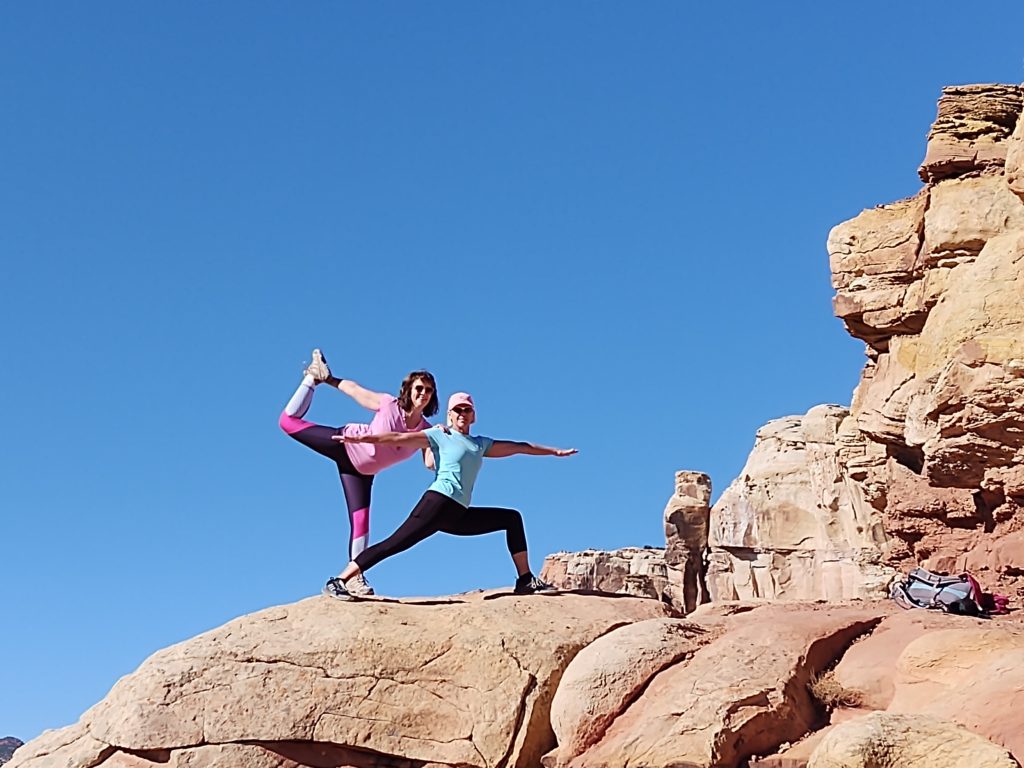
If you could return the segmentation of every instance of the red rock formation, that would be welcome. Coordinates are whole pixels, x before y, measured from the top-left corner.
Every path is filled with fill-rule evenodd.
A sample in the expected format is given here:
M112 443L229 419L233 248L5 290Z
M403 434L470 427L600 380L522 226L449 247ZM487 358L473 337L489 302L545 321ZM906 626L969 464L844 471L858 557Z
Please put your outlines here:
M856 428L888 458L867 466L859 482L873 484L876 507L882 511L889 546L883 550L884 562L901 567L922 563L937 570L975 569L986 585L1024 592L1018 537L1024 528L1022 482L1024 455L1024 314L1020 309L1024 288L1024 204L1020 192L1022 90L1019 86L983 85L944 88L921 172L927 186L913 198L867 211L835 228L828 238L837 313L851 334L867 342L869 359L850 409Z

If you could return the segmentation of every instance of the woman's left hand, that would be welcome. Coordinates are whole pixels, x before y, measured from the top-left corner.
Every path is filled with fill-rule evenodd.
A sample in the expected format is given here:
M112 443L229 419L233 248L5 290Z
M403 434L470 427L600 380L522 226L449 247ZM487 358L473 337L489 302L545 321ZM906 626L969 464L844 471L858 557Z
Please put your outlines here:
M572 448L570 449L556 449L553 455L560 457L564 457L572 455L578 453L578 449Z

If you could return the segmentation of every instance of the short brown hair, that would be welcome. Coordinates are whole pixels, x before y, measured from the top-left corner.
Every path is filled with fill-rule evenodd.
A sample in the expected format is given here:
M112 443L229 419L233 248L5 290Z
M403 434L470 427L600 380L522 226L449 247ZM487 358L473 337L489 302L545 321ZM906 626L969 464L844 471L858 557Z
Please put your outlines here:
M432 416L437 413L439 406L437 387L434 377L428 370L417 370L409 373L402 382L397 400L403 411L409 413L412 409L411 394L414 381L422 380L430 384L433 388L433 392L429 401L423 412L424 417Z

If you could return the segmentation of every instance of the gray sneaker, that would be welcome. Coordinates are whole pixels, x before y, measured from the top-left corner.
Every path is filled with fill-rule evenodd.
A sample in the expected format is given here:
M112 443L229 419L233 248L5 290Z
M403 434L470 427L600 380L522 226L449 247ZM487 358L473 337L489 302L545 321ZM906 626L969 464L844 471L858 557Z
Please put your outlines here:
M331 372L327 363L319 348L314 348L311 354L312 361L303 372L307 375L311 375L317 384L328 380L331 376Z
M327 581L321 592L326 596L341 600L352 600L353 597L348 590L344 581L337 577L333 577Z
M345 588L351 596L362 597L373 596L375 593L373 588L368 583L362 573L358 573L345 582Z

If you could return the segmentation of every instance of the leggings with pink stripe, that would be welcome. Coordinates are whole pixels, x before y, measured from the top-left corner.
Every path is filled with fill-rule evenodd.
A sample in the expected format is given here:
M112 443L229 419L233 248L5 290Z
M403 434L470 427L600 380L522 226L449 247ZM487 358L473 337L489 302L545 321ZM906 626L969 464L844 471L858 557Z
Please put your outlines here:
M352 560L367 548L369 535L369 510L374 476L362 474L354 467L344 444L330 439L334 436L342 434L342 429L318 425L288 414L287 410L281 414L279 422L282 429L291 437L320 454L334 461L338 470L347 505L350 524L349 555Z

